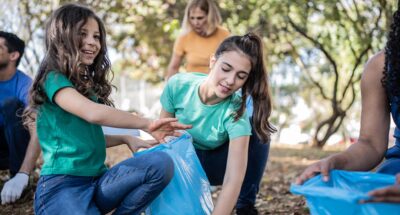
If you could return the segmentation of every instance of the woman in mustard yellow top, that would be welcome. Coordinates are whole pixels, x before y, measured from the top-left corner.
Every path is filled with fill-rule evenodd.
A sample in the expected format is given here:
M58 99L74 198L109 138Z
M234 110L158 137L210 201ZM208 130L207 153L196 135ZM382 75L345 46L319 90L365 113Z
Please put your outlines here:
M183 59L185 57L186 62L185 69L189 72L195 72L208 73L209 69L209 61L211 56L222 41L229 36L229 32L220 26L221 18L219 11L215 3L211 0L191 0L186 7L182 27L182 32L175 42L172 57L167 70L166 79L168 79L173 75L177 73Z

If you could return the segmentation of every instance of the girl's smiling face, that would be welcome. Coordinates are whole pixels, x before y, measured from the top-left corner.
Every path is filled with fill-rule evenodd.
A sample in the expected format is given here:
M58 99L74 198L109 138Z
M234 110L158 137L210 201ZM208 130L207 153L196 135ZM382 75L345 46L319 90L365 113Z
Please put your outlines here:
M234 93L244 85L249 76L252 66L249 57L242 53L238 51L229 51L221 54L217 59L213 57L210 63L211 68L210 75L211 84L214 89L214 94L222 100L226 98Z
M88 19L84 25L80 28L79 33L79 34L81 38L81 46L79 50L80 52L80 59L83 64L87 66L92 65L99 52L101 48L101 44L100 42L101 36L98 23L97 22L94 18L88 18Z

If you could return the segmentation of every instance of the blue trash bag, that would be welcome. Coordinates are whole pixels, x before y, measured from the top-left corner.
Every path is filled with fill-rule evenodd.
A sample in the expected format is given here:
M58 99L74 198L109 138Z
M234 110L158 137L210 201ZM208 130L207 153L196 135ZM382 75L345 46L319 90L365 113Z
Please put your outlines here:
M302 185L291 184L290 190L293 194L304 195L307 201L311 214L326 215L341 214L339 215L349 214L356 215L363 214L367 215L400 214L400 204L380 203L359 203L360 200L367 200L372 198L366 194L372 190L392 185L395 183L395 176L370 172L355 172L339 170L332 170L330 173L330 177L328 182L322 181L322 176L318 175L308 180Z
M192 143L192 138L188 133L184 133L179 138L175 138L168 142L146 150L135 153L134 156L141 156L141 155L156 151L162 151L170 155L174 163L174 176L168 185L154 201L150 205L146 210L146 215L182 215L186 214L201 215L207 215L211 214L214 206L213 205L210 187L210 184L198 158Z

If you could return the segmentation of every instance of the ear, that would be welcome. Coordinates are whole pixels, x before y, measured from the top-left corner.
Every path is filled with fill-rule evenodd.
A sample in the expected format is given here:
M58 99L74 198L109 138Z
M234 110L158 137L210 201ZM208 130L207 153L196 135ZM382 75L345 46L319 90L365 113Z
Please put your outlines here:
M214 65L216 61L215 55L213 53L210 58L209 67L211 70Z
M13 61L17 61L17 60L20 56L19 52L15 51L11 53L10 54L10 60Z

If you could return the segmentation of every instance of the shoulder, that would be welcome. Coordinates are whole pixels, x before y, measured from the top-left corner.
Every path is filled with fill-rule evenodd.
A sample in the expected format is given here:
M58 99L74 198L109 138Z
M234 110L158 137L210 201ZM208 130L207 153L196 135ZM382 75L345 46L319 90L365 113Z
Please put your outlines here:
M381 51L377 53L370 58L365 65L364 70L362 76L363 76L362 79L365 79L370 77L374 79L379 79L379 82L383 75L385 60L385 55L384 51Z
M171 77L168 81L168 85L178 86L181 85L190 85L195 82L206 77L206 75L204 74L191 72L189 73L179 73Z
M239 109L242 103L242 97L240 93L238 92L235 93L231 95L230 104L230 109L235 112Z
M32 82L31 76L30 78L27 74L26 74L20 70L16 70L18 71L16 72L18 77L22 80L23 80L24 83L28 82L28 83Z
M217 34L219 34L223 36L228 37L230 34L230 32L225 28L221 26L217 26L216 30L217 32Z
M68 79L66 75L60 72L53 70L51 71L49 71L45 76L43 84L45 88L56 86L73 86L72 82Z
M53 70L46 73L48 74L44 75L46 76L46 79L53 79L64 78L68 78L65 76L66 75L58 71Z
M191 29L190 31L182 32L181 32L177 38L177 41L183 41L188 39L189 38L193 37L194 35L193 36L193 32Z

